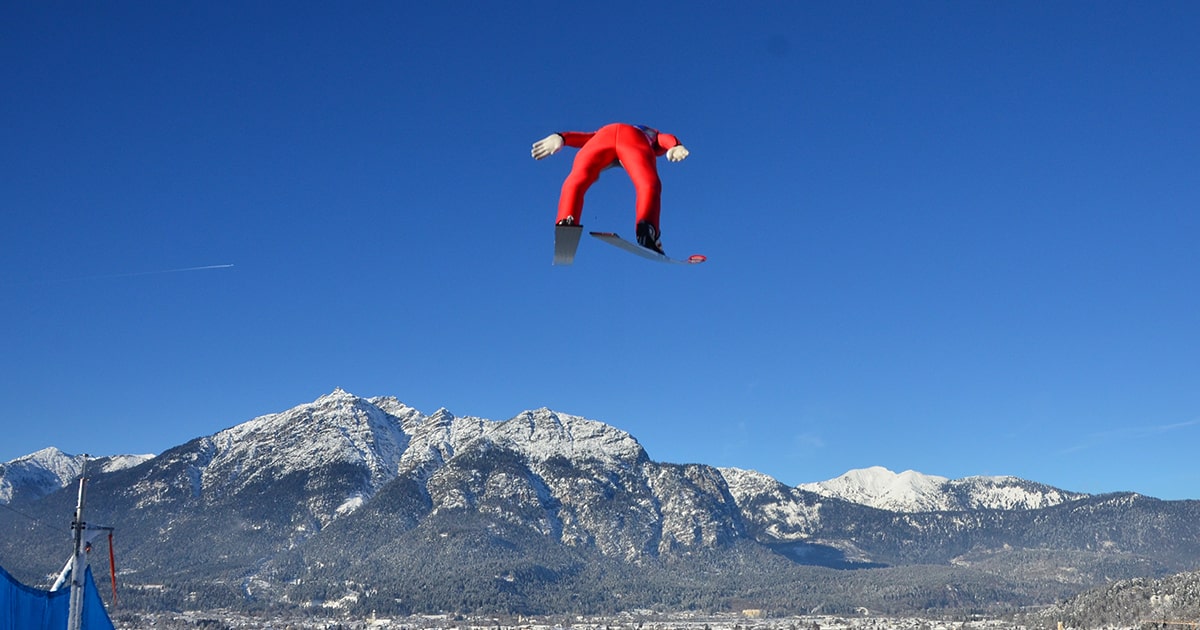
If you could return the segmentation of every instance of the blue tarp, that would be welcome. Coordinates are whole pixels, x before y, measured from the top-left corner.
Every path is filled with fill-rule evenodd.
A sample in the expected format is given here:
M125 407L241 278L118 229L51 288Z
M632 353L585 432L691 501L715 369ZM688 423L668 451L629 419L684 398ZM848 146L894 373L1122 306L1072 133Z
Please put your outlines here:
M67 588L53 592L33 588L22 584L0 566L0 630L66 630L68 625L70 592ZM106 612L89 568L85 577L84 607L82 625L83 630L115 630Z

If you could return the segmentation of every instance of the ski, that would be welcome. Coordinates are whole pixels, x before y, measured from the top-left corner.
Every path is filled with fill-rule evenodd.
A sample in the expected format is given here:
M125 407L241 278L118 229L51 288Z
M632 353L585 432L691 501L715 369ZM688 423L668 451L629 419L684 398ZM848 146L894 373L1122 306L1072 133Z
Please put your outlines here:
M624 239L612 232L590 232L591 236L633 254L658 262L680 264L698 264L706 261L706 256L699 254L694 254L685 259L675 259Z
M554 254L553 265L572 265L575 255L582 233L582 226L576 225L555 225L555 231Z

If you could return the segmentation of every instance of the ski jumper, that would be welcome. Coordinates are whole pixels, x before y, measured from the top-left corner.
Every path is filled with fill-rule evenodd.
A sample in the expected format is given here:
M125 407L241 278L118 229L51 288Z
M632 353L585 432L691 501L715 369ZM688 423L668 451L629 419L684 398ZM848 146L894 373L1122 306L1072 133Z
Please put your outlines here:
M636 193L636 223L647 222L658 232L661 201L661 183L657 173L656 158L665 154L670 149L681 144L675 136L659 132L649 127L616 123L605 126L594 132L560 132L565 145L578 148L571 172L564 182L559 202L557 223L569 217L576 226L580 224L585 193L605 169L616 166L623 167L633 182Z

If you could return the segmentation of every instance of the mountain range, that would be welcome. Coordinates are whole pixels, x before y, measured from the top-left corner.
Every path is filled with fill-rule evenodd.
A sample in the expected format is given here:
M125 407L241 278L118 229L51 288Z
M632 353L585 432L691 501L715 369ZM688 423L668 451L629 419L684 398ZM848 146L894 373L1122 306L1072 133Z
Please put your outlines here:
M69 455L54 447L49 447L0 465L0 504L40 498L70 485L82 474L86 455ZM91 472L110 472L132 467L151 459L153 455L118 455L89 460Z
M789 486L755 471L653 462L634 437L608 424L546 409L530 410L504 422L455 416L443 408L428 416L390 397L362 398L337 390L311 403L254 419L150 457L113 458L89 465L89 521L116 527L123 605L152 609L309 607L369 612L489 611L525 613L760 608L781 612L842 611L1003 610L1048 603L1115 580L1162 576L1200 568L1199 501L1162 501L1134 494L1085 495L1011 477L971 477L959 480L871 467L820 483ZM49 449L0 467L0 522L0 565L29 583L41 583L69 554L63 525L74 504L72 458Z

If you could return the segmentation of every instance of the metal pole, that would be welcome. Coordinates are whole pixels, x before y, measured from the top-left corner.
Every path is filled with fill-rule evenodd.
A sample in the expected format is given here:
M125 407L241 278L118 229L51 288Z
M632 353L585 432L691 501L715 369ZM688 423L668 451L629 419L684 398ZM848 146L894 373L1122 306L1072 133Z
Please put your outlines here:
M82 471L79 486L77 505L72 526L74 537L74 554L71 575L71 585L68 630L81 630L82 624L83 602L85 588L86 556L84 541L84 532L86 525L83 519L87 477L87 465L88 455L84 454Z

